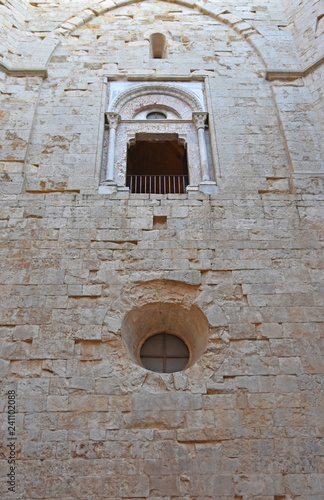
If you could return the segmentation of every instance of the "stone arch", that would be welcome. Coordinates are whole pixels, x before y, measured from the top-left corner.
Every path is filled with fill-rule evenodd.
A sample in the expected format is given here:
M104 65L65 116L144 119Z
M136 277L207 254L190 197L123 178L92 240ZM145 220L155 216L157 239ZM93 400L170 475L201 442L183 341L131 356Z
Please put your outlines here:
M110 111L115 113L119 113L125 104L129 101L153 92L156 94L163 94L183 100L191 108L193 112L202 112L203 108L201 102L190 90L167 84L147 84L141 84L127 90L118 95L111 104Z
M134 3L138 3L144 0L124 0L120 1L116 0L103 0L94 6L90 6L84 9L80 12L72 16L58 26L50 35L60 35L67 36L76 29L86 24L96 17L118 8ZM172 0L172 2L192 9L195 9L204 14L214 18L223 23L228 25L232 28L244 38L247 39L252 36L264 37L251 24L238 16L225 9L217 9L216 5L212 8L200 5L199 1L176 0ZM168 3L171 0L161 0Z
M147 82L138 84L134 83L131 88L120 88L118 82L115 92L119 92L111 103L106 113L108 138L106 145L107 164L103 168L102 182L111 189L123 190L127 187L134 193L146 193L146 180L148 182L148 192L157 193L184 193L186 189L191 190L198 190L199 185L202 189L204 183L208 183L209 188L216 188L215 179L216 175L208 159L208 152L205 135L205 124L207 116L203 101L193 90L172 82ZM153 105L162 110L166 108L172 111L175 115L172 119L159 121L150 123L142 118L136 118L139 111L149 109ZM136 185L139 178L145 183L144 191ZM156 154L165 161L151 161ZM152 185L157 179L164 187ZM169 182L172 177L173 186L164 182ZM139 147L137 142L142 143Z
M276 60L276 55L274 50L262 35L252 24L227 10L217 8L217 6L211 6L210 2L207 6L201 5L199 1L179 0L172 0L172 3L181 5L191 9L195 9L205 15L209 16L230 27L244 39L249 42L261 60L265 67L268 67L267 60L270 54L270 58ZM46 37L60 39L62 36L67 37L75 30L88 23L93 19L100 16L105 13L134 3L138 3L144 0L103 0L93 6L87 7L80 12L72 16L62 23ZM168 3L171 0L160 0ZM260 45L256 42L261 39Z
M102 0L94 5L90 2L89 6L73 15L63 22L41 41L36 37L32 37L29 41L35 44L35 52L32 58L28 54L28 62L24 62L24 54L21 54L19 65L13 64L9 60L3 61L0 65L0 71L13 76L40 76L46 79L47 73L46 67L62 38L68 37L73 31L88 23L93 19L107 12L135 3L143 0ZM252 24L226 9L221 9L210 3L202 6L198 0L160 0L166 2L170 1L191 9L195 9L203 14L211 17L229 26L250 44L260 58L266 69L277 67L278 60L281 60L272 46L269 42ZM297 72L301 68L296 68Z

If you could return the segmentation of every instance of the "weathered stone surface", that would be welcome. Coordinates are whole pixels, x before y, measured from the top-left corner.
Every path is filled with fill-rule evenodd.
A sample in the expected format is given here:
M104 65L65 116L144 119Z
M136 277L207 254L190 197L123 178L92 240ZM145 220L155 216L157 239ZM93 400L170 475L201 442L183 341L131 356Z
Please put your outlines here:
M104 500L323 500L323 433L324 427L323 298L323 65L311 66L322 57L324 14L321 0L206 1L104 0L95 4L87 0L61 1L0 0L0 256L0 361L2 428L0 497L4 500ZM209 170L218 187L210 195L197 190L201 173L199 143L189 104L174 96L161 98L156 94L137 98L121 110L128 116L116 132L116 180L125 179L127 149L137 135L162 130L152 121L131 122L135 114L172 101L183 121L162 126L186 144L194 189L185 194L131 194L122 186L99 186L107 168L109 130L104 128L105 114L114 99L111 89L153 83L195 89L209 116L205 133ZM203 350L189 368L175 373L155 373L140 367L138 336L122 337L124 317L142 307L161 313L158 321L143 314L137 327L143 332L147 324L165 325L187 339L192 357L201 341L191 332L207 332ZM15 391L16 494L8 490L8 391ZM265 80L265 68L283 70L310 69L305 78ZM152 58L149 36L156 32L166 35L166 58ZM206 318L206 330L196 323L198 318ZM203 316L189 313L195 307Z

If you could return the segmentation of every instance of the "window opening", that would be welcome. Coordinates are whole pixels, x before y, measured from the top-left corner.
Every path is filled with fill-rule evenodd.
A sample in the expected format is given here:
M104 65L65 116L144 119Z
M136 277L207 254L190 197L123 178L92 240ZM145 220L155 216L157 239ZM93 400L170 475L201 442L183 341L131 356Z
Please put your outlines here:
M140 356L143 366L147 369L155 372L166 373L170 373L183 370L187 366L189 359L189 351L187 346L184 341L177 336L166 332L162 332L148 338L144 343L141 349Z
M163 34L159 33L155 33L150 36L151 49L152 57L156 59L160 59L165 58L166 50L166 38Z
M167 117L164 113L155 111L147 114L146 119L167 119Z
M185 193L187 185L189 184L187 159L187 152L183 145L174 140L158 141L144 141L138 141L129 147L127 154L127 165L126 184L130 189L130 193L153 193L157 194L176 193Z
M216 155L211 155L209 150L215 147L214 140L209 144L208 131L205 130L208 117L204 102L204 86L202 82L145 81L140 83L129 81L117 81L109 83L109 105L105 115L108 123L105 133L105 146L102 179L99 192L108 194L120 191L149 194L186 193L199 191L210 194L217 192L213 166ZM141 155L141 148L144 144L145 150ZM144 141L139 146L138 141ZM149 145L158 142L162 144ZM170 167L165 171L166 166Z

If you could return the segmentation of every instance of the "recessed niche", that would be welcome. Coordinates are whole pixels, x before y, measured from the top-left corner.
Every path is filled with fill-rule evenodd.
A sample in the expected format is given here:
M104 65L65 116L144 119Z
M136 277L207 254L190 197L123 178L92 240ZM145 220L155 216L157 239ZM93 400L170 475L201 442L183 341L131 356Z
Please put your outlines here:
M153 229L167 229L167 216L153 216Z
M182 352L181 356L185 358L184 354L185 348L181 351L181 345L184 344L187 349L186 360L182 365L180 361L174 365L176 369L154 369L153 371L169 372L178 371L188 368L194 364L203 354L206 348L208 340L209 327L207 319L199 308L193 305L188 309L181 304L167 303L152 303L132 309L125 317L122 324L121 331L122 337L128 349L131 359L141 366L145 368L145 361L143 361L143 352L150 351L147 347L146 340L158 335L164 334L176 337L183 343L177 343L176 339L171 339L170 345L173 341L173 352ZM163 347L169 357L170 348L167 352L167 347ZM162 346L162 355L159 357L164 357ZM158 337L157 342L163 339ZM147 370L152 368L146 366Z

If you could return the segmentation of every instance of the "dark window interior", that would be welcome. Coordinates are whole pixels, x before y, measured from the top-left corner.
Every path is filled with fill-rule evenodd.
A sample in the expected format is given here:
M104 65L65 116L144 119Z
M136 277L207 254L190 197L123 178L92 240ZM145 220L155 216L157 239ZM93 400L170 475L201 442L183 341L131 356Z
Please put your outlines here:
M164 35L159 33L153 33L150 38L153 58L158 59L164 58L165 57L165 53L166 39Z
M165 114L165 113L154 111L156 112L151 112L147 114L146 119L165 119L168 117Z
M144 367L149 370L164 373L170 373L183 370L187 366L189 359L189 351L187 346L180 337L164 332L149 337L144 343L141 349L140 356Z
M175 140L157 141L152 142L143 140L137 142L129 147L127 157L127 167L126 184L130 189L130 193L155 193L159 194L172 193L186 193L185 189L188 184L187 152L184 147Z

